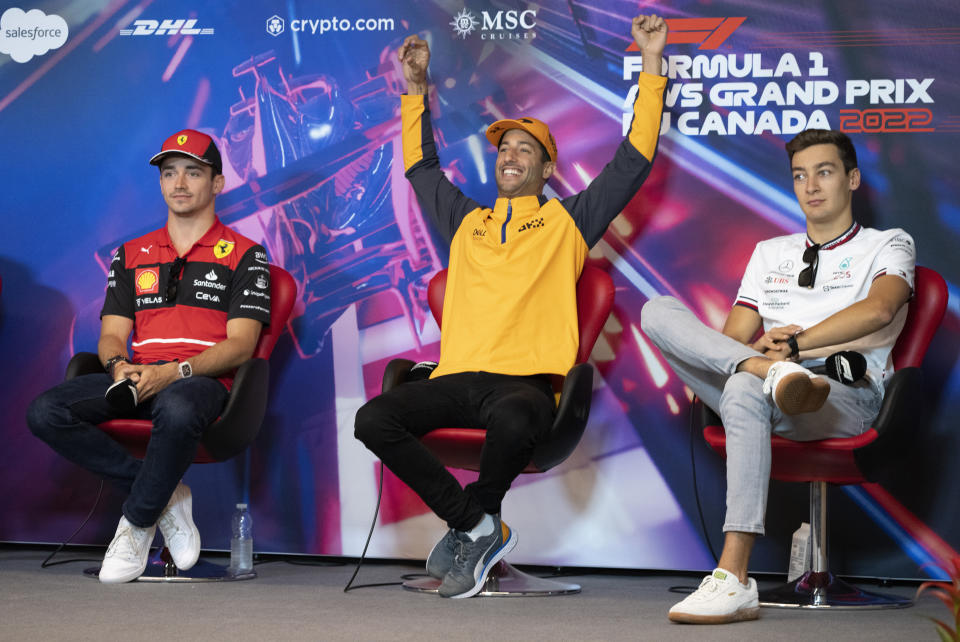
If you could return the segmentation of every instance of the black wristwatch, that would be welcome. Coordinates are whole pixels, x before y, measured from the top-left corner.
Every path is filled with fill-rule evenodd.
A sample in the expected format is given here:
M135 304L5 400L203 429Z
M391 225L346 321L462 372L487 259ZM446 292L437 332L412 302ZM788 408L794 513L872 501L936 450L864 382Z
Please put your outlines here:
M799 349L796 337L791 335L786 341L787 345L789 346L791 351L787 358L793 358L799 354Z
M113 369L116 364L121 362L125 362L129 363L128 359L123 356L118 354L108 359L104 367L107 373L112 377L113 375Z

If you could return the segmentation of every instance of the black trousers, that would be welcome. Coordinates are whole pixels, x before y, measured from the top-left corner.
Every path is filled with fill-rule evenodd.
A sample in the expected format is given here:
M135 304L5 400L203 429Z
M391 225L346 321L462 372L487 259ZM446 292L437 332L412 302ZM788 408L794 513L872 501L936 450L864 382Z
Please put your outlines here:
M487 513L499 513L502 500L513 481L530 461L535 445L551 428L555 412L555 401L549 377L545 375L515 376L481 372L466 372L402 384L370 401L359 409L355 421L355 435L427 504L451 528L468 531ZM449 427L486 429L487 433L481 455L478 480L462 488L457 480L418 439L432 430Z

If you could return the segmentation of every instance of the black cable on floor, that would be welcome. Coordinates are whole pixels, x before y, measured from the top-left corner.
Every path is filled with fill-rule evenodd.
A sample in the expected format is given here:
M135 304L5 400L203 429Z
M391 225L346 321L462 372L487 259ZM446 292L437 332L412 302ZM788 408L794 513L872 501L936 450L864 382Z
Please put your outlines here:
M696 471L696 467L694 443L694 417L696 404L691 403L690 407L689 422L689 439L693 489L701 527L704 539L712 555L716 565L719 559L712 545L706 526L699 495L699 490Z
M376 523L381 502L383 489L384 467L381 460L379 472L379 482L378 495L373 518L363 550L352 575L346 586L344 587L343 592L347 592L354 589L372 587L400 585L403 582L393 582L362 584L353 586L353 583L358 574L365 557Z
M88 514L79 527L44 560L41 564L41 568L45 568L56 565L81 561L88 562L99 562L103 559L78 558L51 562L50 560L70 542L80 531L90 519L99 503L103 489L104 481L101 479L97 495L94 503Z

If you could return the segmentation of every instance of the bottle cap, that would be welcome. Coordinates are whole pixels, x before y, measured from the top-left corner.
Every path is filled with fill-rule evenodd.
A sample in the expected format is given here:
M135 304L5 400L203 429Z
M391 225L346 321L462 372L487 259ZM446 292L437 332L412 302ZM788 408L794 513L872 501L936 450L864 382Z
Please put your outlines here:
M236 506L237 509L239 509L243 510L248 508L248 505L245 503L237 503Z

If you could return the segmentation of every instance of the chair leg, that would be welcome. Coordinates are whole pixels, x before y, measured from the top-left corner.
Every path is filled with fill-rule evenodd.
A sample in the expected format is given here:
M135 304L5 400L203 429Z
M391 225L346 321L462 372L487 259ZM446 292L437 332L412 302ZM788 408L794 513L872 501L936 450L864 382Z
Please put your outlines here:
M143 582L200 582L233 581L253 579L257 576L255 569L239 574L235 574L230 567L221 566L201 559L189 570L184 571L177 568L170 555L168 549L164 546L157 550L149 559L144 573L134 581ZM92 567L84 570L84 575L95 578L99 575L100 567Z
M547 596L580 593L581 587L577 584L565 583L543 578L539 578L522 572L502 559L491 571L482 589L476 596L496 597ZM432 593L437 593L441 581L431 577L405 581L402 586L407 590Z
M810 511L812 568L794 581L759 593L760 606L784 608L837 609L883 608L902 608L912 606L912 599L889 595L883 595L861 590L836 577L828 570L826 504L826 482L810 482Z

